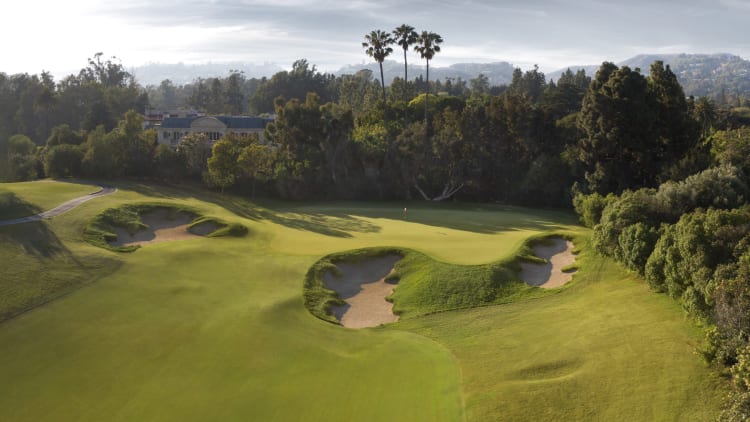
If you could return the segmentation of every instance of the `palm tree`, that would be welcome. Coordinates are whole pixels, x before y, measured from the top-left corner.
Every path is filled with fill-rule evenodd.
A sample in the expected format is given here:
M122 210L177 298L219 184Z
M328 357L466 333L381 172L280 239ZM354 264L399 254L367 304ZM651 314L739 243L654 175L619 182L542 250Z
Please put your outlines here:
M407 53L408 49L418 41L418 34L413 27L405 24L403 24L396 28L392 33L395 38L395 42L403 48L404 52L404 65L405 75L404 80L405 84L408 84L408 76ZM407 96L406 90L404 90L404 95Z
M380 69L381 81L384 103L386 102L386 94L384 81L383 68L382 64L385 59L394 50L389 46L395 42L390 33L380 30L375 30L365 36L366 42L361 43L365 49L367 55L374 58L376 62L378 62Z
M421 58L426 60L426 85L425 89L426 93L425 102L425 124L428 124L428 102L430 90L429 83L429 61L433 58L435 54L441 51L439 46L443 41L442 37L438 34L432 32L424 31L419 35L416 46L415 44L414 50L420 54Z

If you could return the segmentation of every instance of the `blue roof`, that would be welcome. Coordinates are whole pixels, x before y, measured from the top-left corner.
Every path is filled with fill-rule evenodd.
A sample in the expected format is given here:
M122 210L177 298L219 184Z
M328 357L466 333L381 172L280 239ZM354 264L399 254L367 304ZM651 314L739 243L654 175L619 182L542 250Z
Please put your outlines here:
M239 116L215 116L215 118L223 122L229 129L264 129L267 124L273 122L273 119L269 119L257 117Z
M273 122L273 119L257 117L241 116L207 116L209 117L213 117L225 124L228 129L264 129L267 124ZM163 120L161 126L163 128L171 129L184 128L188 128L191 126L192 122L202 117L183 117L175 118L171 117Z
M181 117L179 118L175 117L171 117L163 120L161 124L161 128L189 128L191 124L197 117Z

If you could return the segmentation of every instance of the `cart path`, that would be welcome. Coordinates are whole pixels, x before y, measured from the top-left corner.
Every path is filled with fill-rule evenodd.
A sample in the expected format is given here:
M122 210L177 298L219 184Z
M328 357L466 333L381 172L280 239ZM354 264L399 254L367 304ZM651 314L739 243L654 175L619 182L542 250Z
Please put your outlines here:
M0 221L0 226L6 226L39 221L46 219L50 219L69 211L74 208L90 200L111 194L118 190L112 186L102 185L100 190L96 192L70 200L50 210L37 214L31 216L8 220Z

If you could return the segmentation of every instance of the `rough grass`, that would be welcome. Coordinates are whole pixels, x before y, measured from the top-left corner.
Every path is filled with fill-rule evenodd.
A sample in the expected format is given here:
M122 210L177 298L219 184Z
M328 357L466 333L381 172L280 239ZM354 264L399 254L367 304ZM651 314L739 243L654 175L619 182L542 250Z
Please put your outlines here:
M643 283L607 261L588 256L587 231L570 224L576 217L555 212L443 204L410 204L408 221L401 214L404 204L260 204L200 190L123 183L115 194L93 200L43 224L70 256L89 267L112 259L98 272L76 268L70 275L91 275L95 281L0 324L0 402L0 420L25 421L52 420L407 420L411 421L514 420L711 420L724 388L693 352L700 333L668 298L650 292ZM414 316L380 329L350 330L315 319L306 309L300 286L308 269L330 253L387 245L416 251L428 259L448 265L482 266L514 257L529 237L554 232L571 233L582 253L579 272L568 287L537 298L522 297L507 304ZM154 201L195 208L203 215L246 226L254 236L159 243L133 254L116 254L83 241L82 231L96 215L109 208ZM3 275L16 271L15 284L48 272L46 283L64 279L59 255L46 253L47 240L28 244L49 257L15 261L23 255L16 241L0 239ZM0 233L13 235L7 226Z

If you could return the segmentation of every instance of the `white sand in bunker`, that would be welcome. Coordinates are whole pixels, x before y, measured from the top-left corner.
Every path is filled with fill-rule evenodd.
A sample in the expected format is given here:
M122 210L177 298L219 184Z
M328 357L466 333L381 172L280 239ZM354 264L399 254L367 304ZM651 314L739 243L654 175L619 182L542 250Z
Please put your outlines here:
M131 235L126 229L117 227L115 231L117 235L117 240L108 243L113 246L123 246L142 245L170 241L184 240L202 237L211 233L217 229L216 225L212 223L207 223L194 227L192 231L188 231L188 226L193 222L193 217L185 213L170 213L169 210L162 209L147 213L141 215L141 221L149 227L139 231Z
M398 255L387 255L381 257L371 258L355 263L342 263L337 265L340 272L340 277L328 271L323 276L323 282L326 287L336 292L348 304L341 306L337 306L332 309L335 316L343 326L350 328L359 328L372 327L398 320L398 316L392 313L393 304L384 299L393 292L396 285L385 280L392 271L396 262L403 258Z
M529 285L536 286L543 288L554 288L559 287L570 281L575 271L563 271L564 268L575 262L575 256L573 253L574 246L571 241L561 238L548 239L551 243L547 244L537 245L532 248L535 255L545 260L546 264L521 263L522 270L520 274L521 279Z

